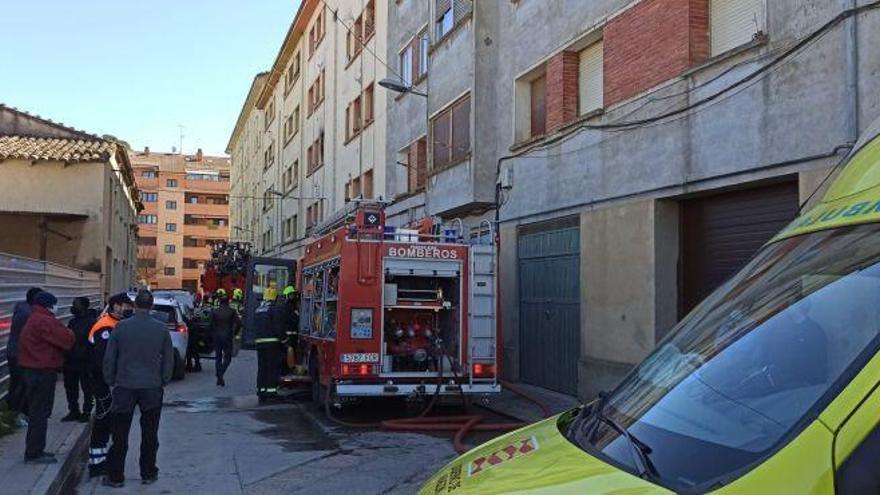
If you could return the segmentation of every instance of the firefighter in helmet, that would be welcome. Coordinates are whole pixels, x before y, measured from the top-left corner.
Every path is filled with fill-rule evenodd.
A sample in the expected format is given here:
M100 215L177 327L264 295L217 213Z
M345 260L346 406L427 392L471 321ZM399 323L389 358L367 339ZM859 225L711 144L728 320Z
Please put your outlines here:
M269 287L264 290L263 300L255 313L255 344L257 352L258 365L257 380L257 394L260 402L263 403L276 397L278 392L278 383L282 354L282 341L285 336L276 306L277 290L273 287Z
M227 299L227 295L226 290L222 288L218 288L213 295L215 296L212 301L212 304L215 308L220 306L220 299Z
M283 368L285 373L290 373L297 362L296 350L298 343L298 329L299 323L298 300L298 296L293 286L286 286L282 292L282 300L276 304L276 310L285 335L285 353L283 361Z
M244 305L244 294L241 288L234 288L232 292L232 297L230 302L230 306L237 312L240 318L243 317Z

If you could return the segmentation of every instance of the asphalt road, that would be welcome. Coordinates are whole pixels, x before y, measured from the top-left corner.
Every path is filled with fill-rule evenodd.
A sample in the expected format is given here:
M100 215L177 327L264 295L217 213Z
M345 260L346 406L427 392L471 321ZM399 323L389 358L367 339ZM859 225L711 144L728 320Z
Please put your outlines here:
M259 407L254 393L255 353L243 350L227 372L225 389L215 386L212 363L206 363L203 372L188 374L184 381L171 384L166 390L160 429L159 481L153 485L141 486L137 464L140 437L136 419L133 425L127 462L126 485L122 490L102 487L99 480L82 479L75 492L81 494L126 493L251 494L360 494L415 493L423 482L455 455L449 436L386 432L372 429L338 427L309 402L307 393L281 404ZM407 412L401 403L370 403L353 406L342 413L344 419L354 422L399 417ZM458 414L459 410L450 408L448 414ZM478 442L490 438L483 436L473 440Z

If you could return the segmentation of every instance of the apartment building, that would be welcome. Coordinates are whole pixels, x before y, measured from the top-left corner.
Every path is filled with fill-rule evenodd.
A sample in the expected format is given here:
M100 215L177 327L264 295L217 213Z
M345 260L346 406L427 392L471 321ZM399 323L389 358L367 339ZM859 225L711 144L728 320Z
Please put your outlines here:
M164 289L183 288L196 293L199 287L199 278L204 262L210 258L210 246L216 242L229 240L230 160L224 157L204 156L200 148L195 156L172 153L155 153L146 148L143 152L133 153L132 163L144 207L138 216L137 269L139 282L154 288Z
M385 94L376 84L387 75L384 62L387 0L305 0L301 4L271 68L251 89L241 113L228 150L233 158L235 196L254 198L253 202L236 204L234 236L254 240L256 252L269 256L299 257L311 229L345 206L352 198L386 198L385 117ZM259 146L260 152L254 153L254 145ZM246 183L246 176L255 179Z
M252 112L263 112L263 176L250 194L265 199L256 238L266 252L295 256L308 227L365 189L365 172L373 169L373 194L394 201L387 210L391 224L402 225L427 215L462 219L470 237L485 234L485 220L494 221L501 238L500 272L504 373L509 377L586 398L612 386L671 330L684 314L745 263L754 252L797 213L862 130L880 111L877 46L880 9L850 1L816 2L753 0L516 0L508 2L474 2L470 0L395 0L374 3L375 29L359 52L341 22L363 29L366 2L303 2ZM370 82L375 116L351 129L352 116L363 115ZM377 85L386 76L397 82L392 90Z

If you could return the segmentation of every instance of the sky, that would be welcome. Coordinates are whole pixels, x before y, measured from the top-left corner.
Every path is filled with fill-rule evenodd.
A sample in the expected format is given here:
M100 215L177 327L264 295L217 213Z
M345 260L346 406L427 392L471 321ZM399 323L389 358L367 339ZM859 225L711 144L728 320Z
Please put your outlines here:
M0 54L0 102L97 135L110 134L128 142L136 150L169 151L178 146L183 125L183 152L191 154L201 147L205 154L225 155L225 148L255 74L270 69L298 7L300 0L0 0L0 32L4 33Z

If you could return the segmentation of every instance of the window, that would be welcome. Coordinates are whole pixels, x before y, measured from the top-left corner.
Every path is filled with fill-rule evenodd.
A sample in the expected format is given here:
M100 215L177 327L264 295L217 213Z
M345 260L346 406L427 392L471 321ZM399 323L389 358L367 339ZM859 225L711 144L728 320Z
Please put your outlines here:
M274 188L270 187L265 190L263 200L263 211L269 211L273 206L273 196L272 192Z
M324 12L323 9L317 13L316 19L309 32L309 44L310 52L309 56L311 57L319 46L324 36Z
M198 260L188 258L184 258L183 261L183 268L186 269L194 269L199 268L199 264Z
M322 202L318 201L307 207L307 227L313 227L319 223L321 219L322 213L322 208L321 203Z
M158 220L158 219L157 215L143 214L145 215L138 215L138 223L141 224L156 224Z
M144 171L142 172L142 176L143 178L154 179L158 178L158 174L157 171L147 170L149 171Z
M274 120L275 116L275 104L274 100L270 100L266 108L264 115L264 127L267 131L271 124Z
M149 192L142 192L141 194L141 198L143 202L157 202L158 198L158 194L157 193Z
M167 276L175 276L175 274L176 272L174 267L164 267L164 275Z
M166 223L165 226L165 231L170 232L176 232L177 228L177 227L176 223Z
M451 31L454 23L454 0L437 0L437 7L438 17L436 21L436 37L438 40Z
M423 137L410 145L406 150L408 166L407 164L408 188L408 192L414 192L424 187L427 173L427 139Z
M436 170L459 163L469 157L470 151L470 97L468 96L458 101L442 112L432 120L432 169Z
M164 252L169 254L177 252L176 251L176 246L172 244L168 244L164 245Z
M375 30L375 9L374 0L369 0L365 8L363 16L364 17L363 28L364 33L363 38L365 42L374 34Z
M177 179L166 179L166 187L173 188L174 188L178 187L178 183Z
M285 171L282 175L282 181L283 187L285 192L291 191L297 182L298 166L298 160L295 160Z
M404 86L411 87L414 81L413 74L413 59L414 51L411 43L400 52L400 71L402 78L402 82Z
M349 61L353 60L362 50L363 39L363 20L361 15L354 22L351 29L347 34L347 56Z
M363 103L363 114L364 128L374 120L374 87L371 82L364 90Z
M274 142L270 142L269 146L264 152L264 170L270 167L274 162L275 157L274 148Z
M763 32L765 27L765 17L764 6L765 0L711 0L710 5L710 29L711 51L712 55L717 55L752 41L758 34Z
M137 244L140 246L156 246L157 244L157 238L155 237L138 237L137 240Z
M284 124L283 129L285 144L289 143L289 142L293 136L293 113L291 113L285 120Z
M299 77L300 73L300 54L298 51L292 58L290 64L287 69L285 76L285 95L287 94L294 84Z
M362 122L361 119L361 98L359 94L354 101L350 103L346 109L346 141L347 141L358 135L360 131Z
M173 210L177 209L177 201L170 200L166 200L165 205L166 209Z
M323 166L324 156L324 130L320 131L318 139L309 147L307 152L308 154L307 175L310 175Z
M424 77L428 71L428 66L429 38L427 30L425 30L419 33L418 68L417 72L418 78Z
M324 99L325 93L325 71L323 68L320 73L309 89L308 94L308 105L309 115L312 115L320 106Z
M194 204L199 204L199 199L197 196L193 196L189 198L189 203Z
M583 115L603 107L604 103L604 94L603 81L604 77L603 66L603 42L599 41L581 51L579 55L579 74L578 78L579 94L579 115Z
M541 75L530 83L530 136L539 136L546 133L546 74Z
M292 216L287 218L283 225L283 236L285 240L289 240L296 237L297 225L297 215Z

